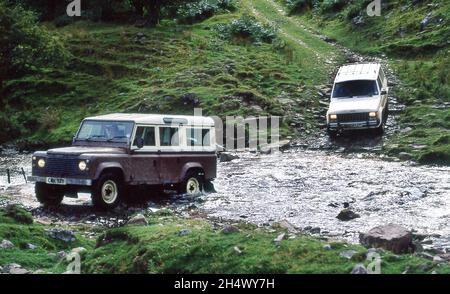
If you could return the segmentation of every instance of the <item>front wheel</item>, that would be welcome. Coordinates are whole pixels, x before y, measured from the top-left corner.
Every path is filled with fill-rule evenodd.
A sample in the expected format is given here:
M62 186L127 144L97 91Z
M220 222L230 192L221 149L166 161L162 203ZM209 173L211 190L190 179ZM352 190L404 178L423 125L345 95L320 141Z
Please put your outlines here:
M53 185L50 185L45 183L37 182L35 185L35 191L36 197L40 203L41 203L45 206L55 206L59 205L62 201L64 197L64 191L61 187Z
M106 173L101 175L99 179L94 183L92 193L92 200L95 207L99 209L104 210L112 209L118 206L122 198L123 190L123 182L120 176L113 173Z
M178 192L190 196L196 196L201 194L202 193L204 181L202 176L197 172L192 172L187 174L184 180L180 185Z

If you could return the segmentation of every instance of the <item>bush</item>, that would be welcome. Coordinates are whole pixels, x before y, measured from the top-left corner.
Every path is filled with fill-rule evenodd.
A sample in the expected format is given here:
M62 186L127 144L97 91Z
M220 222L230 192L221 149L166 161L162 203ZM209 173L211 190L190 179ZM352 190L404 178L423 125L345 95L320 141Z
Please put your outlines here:
M177 9L176 15L179 22L186 24L191 24L208 18L219 12L224 11L231 11L235 9L235 4L234 0L201 0L199 1L193 2L182 5Z
M290 15L297 13L302 13L300 12L311 10L314 6L316 2L317 1L311 0L285 0L285 5L287 6Z
M270 43L276 39L278 29L274 25L268 24L263 24L257 21L255 17L245 15L240 18L235 20L228 24L218 24L215 28L220 38L225 39L233 40L234 39L243 39L251 41L252 43L259 44L263 42Z
M0 2L0 42L0 88L3 81L9 79L16 77L40 67L46 67L66 64L69 54L65 48L60 38L51 33L43 27L38 25L36 13L26 10L21 5L11 6L7 6L4 2Z

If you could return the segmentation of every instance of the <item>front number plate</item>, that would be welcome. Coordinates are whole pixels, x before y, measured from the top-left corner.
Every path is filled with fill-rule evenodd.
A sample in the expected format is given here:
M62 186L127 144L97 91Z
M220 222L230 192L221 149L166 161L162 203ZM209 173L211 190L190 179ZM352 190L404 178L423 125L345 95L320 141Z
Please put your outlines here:
M62 178L58 178L48 177L46 178L46 182L47 184L62 185L66 185L66 179Z

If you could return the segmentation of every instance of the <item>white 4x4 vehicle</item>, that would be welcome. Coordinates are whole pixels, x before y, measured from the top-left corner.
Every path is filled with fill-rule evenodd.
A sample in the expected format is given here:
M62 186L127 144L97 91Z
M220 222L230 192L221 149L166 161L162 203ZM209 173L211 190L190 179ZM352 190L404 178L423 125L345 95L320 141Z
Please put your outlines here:
M330 136L334 136L339 132L343 130L360 129L374 129L381 133L383 132L385 123L388 115L388 92L387 79L379 63L364 63L362 64L354 64L342 66L337 73L333 86L329 108L327 114L327 129Z

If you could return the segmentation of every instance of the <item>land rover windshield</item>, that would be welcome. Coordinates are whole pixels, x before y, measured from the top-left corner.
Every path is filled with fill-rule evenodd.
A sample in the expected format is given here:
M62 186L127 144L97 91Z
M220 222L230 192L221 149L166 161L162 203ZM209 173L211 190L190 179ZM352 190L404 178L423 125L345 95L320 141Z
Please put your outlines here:
M354 80L352 81L341 82L335 84L332 97L335 98L343 98L364 97L378 95L378 88L375 80Z
M83 122L76 138L76 140L83 141L103 141L110 142L125 143L129 142L133 128L134 122L110 121L93 121L87 120Z

